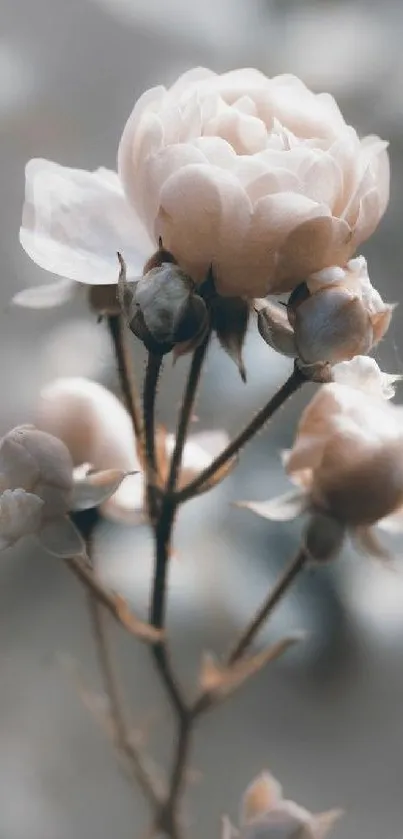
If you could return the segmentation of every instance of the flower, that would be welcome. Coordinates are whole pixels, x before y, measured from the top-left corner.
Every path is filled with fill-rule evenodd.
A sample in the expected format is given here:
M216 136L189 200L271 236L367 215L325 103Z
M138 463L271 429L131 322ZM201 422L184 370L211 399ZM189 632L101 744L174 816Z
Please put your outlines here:
M292 292L286 309L264 299L255 300L255 306L258 316L258 328L265 341L279 352L299 359L303 368L338 363L371 351L384 336L389 326L394 306L383 302L379 294L370 282L365 258L361 256L348 262L345 268L333 266L311 275Z
M305 535L305 547L313 559L329 559L338 552L348 530L363 550L376 556L386 555L378 541L374 524L386 530L403 529L403 414L401 408L385 400L384 395L392 396L390 384L384 381L373 360L356 358L354 362L357 373L362 373L361 379L349 384L341 384L338 380L338 371L346 382L346 370L342 363L336 373L336 381L321 387L302 414L292 449L284 455L285 470L299 490L268 502L242 502L240 506L245 506L263 517L275 520L287 520L307 511L310 517Z
M51 305L72 293L74 283L111 286L117 282L116 250L121 252L128 266L128 279L136 277L160 240L195 284L203 281L211 265L220 295L251 297L290 291L308 276L332 265L344 266L362 242L373 233L387 206L389 193L389 173L386 143L373 135L360 140L354 128L346 124L333 98L327 94L314 94L296 77L286 74L269 79L255 69L242 69L219 75L200 67L183 74L168 90L163 87L152 88L139 98L123 131L118 154L118 175L102 168L92 173L63 167L43 160L31 160L26 169L26 194L20 238L25 251L40 266L66 279L60 284L26 291L15 298L20 305Z
M340 810L334 810L318 814L314 814L290 800L284 799L281 784L268 772L262 772L248 787L244 794L241 807L240 822L240 831L235 834L228 822L225 826L223 839L231 835L238 835L243 839L290 839L325 839L335 823L342 814Z
M101 509L106 518L134 525L144 520L144 479L142 471L142 456L138 448L129 414L119 400L103 386L88 379L78 378L59 378L44 387L40 394L35 420L37 426L61 439L67 447L75 465L89 462L94 469L104 470L117 469L126 475L115 493L102 504ZM215 452L226 445L227 437L223 432L208 432L194 435L185 445L179 484L184 485L210 463ZM159 464L159 473L162 480L167 477L168 459L172 453L175 441L174 435L166 433L165 429L159 427L156 447Z
M70 511L87 509L98 504L116 490L126 473L115 470L91 474L74 475L72 459L66 446L59 439L30 425L23 425L13 429L0 441L0 550L7 548L26 536L35 536L48 551L59 556L72 556L83 552L84 546L81 538L68 516Z

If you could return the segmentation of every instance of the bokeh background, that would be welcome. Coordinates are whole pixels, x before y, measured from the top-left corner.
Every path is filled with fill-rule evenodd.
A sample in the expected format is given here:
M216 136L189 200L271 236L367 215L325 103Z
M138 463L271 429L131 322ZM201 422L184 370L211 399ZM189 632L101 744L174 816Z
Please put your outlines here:
M40 386L58 375L85 375L116 389L113 358L105 328L79 304L52 312L28 313L8 306L14 291L46 279L19 248L18 233L24 186L24 162L40 155L74 167L113 166L120 131L136 97L148 86L173 80L178 73L199 63L220 71L247 64L268 73L295 72L316 90L335 93L348 120L363 133L378 133L391 141L392 189L390 208L377 234L365 248L373 281L389 300L399 300L403 242L401 233L403 162L403 7L400 0L345 0L202 0L0 0L0 426L2 431L30 419ZM399 839L403 831L403 564L398 542L393 570L348 552L334 567L307 573L275 616L261 643L293 629L307 629L307 642L272 669L261 674L233 700L201 723L195 743L189 799L189 837L218 837L221 813L228 813L236 820L241 792L260 768L267 767L283 780L289 796L315 810L340 805L347 813L334 832L335 839ZM0 839L141 839L146 814L140 797L128 787L104 734L82 702L69 662L78 662L88 684L99 685L83 595L64 567L53 559L26 549L3 555L0 570ZM180 521L172 569L169 620L176 661L185 682L193 683L203 648L223 653L297 546L300 526L270 525L230 506L236 498L265 498L286 487L278 451L290 444L297 416L310 394L307 387L246 450L236 473L208 498L189 505ZM270 351L251 329L246 348L248 383L243 386L232 363L213 347L199 401L197 430L220 426L234 432L285 378L290 366ZM123 529L103 523L97 534L97 561L103 578L128 595L138 611L146 613L152 550L146 529ZM146 651L116 631L114 635L136 726L148 737L150 750L164 761L170 749L169 718ZM160 418L172 429L186 365L182 359L174 370L168 361L160 397ZM403 373L402 314L398 311L380 354L384 369ZM144 360L139 349L134 347L140 375Z

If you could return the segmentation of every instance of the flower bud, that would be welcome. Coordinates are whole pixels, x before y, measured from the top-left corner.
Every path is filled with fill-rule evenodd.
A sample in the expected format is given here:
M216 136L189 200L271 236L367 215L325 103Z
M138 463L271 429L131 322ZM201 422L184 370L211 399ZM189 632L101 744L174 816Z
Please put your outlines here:
M372 347L374 335L370 318L361 299L346 288L329 286L322 289L308 297L293 310L295 344L299 358L306 364L316 364L322 362L331 364L350 359L359 354L366 354Z
M121 269L120 282L120 296L121 304L128 318L129 325L134 334L143 342L149 351L159 354L167 354L177 345L186 344L186 351L193 349L203 340L209 327L209 315L204 301L195 291L195 286L191 279L172 262L165 262L151 269L135 283L132 291L125 281L125 269L123 260L120 256Z

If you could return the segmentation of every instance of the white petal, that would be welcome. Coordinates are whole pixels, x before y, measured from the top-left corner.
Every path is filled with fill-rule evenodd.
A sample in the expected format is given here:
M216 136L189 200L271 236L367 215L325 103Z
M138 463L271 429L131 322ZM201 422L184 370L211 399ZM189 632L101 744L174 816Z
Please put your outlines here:
M123 471L115 469L110 469L104 471L91 473L80 479L75 481L74 485L71 505L70 509L76 511L89 509L100 505L114 494L127 474Z
M107 501L102 504L102 512L105 517L111 520L129 525L136 525L145 522L144 505L144 478L141 472L124 478L117 490Z
M61 518L49 521L44 524L37 535L38 540L43 547L50 553L63 558L75 556L81 554L85 551L85 544L80 534L69 518Z
M44 309L57 307L72 300L79 290L79 286L74 281L66 279L61 279L53 283L25 289L19 292L13 297L12 302L15 305L27 308L36 309Z
M118 276L117 251L123 252L131 277L141 273L144 264L154 247L125 198L117 174L101 169L93 172L63 167L45 160L33 159L26 166L26 193L20 237L21 244L31 258L44 269L69 279L92 285L117 283Z
M367 356L357 356L351 360L335 364L332 369L332 378L335 383L349 386L363 391L371 396L378 397L385 399L391 399L395 394L394 383L400 380L403 376L396 374L387 374L382 372L374 359Z
M274 777L270 772L264 771L253 780L246 789L242 798L241 809L241 823L245 824L262 815L268 812L282 800L282 786Z
M377 522L378 527L385 532L388 532L392 534L399 534L403 532L403 507L394 513Z
M390 558L390 553L382 544L377 535L375 528L371 527L356 527L352 533L355 544L360 551L365 554L368 554L378 559L385 559Z
M250 502L244 501L240 502L236 502L235 506L248 509L262 517L274 521L288 521L295 518L307 510L309 502L308 496L303 492L297 491L292 491L276 498L262 502Z
M134 433L130 416L119 400L103 386L88 379L77 377L55 379L41 391L35 418L36 425L63 440L69 450L76 466L89 461L95 470L118 469L128 473L139 469Z

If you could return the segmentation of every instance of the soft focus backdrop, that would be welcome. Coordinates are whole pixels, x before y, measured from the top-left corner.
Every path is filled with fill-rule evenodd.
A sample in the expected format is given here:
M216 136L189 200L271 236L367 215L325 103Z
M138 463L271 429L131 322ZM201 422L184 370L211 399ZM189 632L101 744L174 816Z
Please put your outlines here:
M365 250L372 280L387 301L401 299L403 140L403 8L399 0L380 3L281 0L85 0L0 0L0 240L1 432L29 419L40 385L59 375L86 375L115 388L114 366L106 330L80 307L35 313L10 308L9 301L15 290L47 280L18 247L18 233L24 186L24 162L37 155L79 168L113 167L120 131L136 97L149 86L170 81L188 67L202 63L218 71L251 64L267 73L294 72L317 91L328 90L336 96L346 117L362 133L378 133L391 142L392 198L385 220ZM307 574L278 612L263 641L292 629L308 629L308 642L273 669L260 675L237 697L201 723L193 759L189 837L218 839L221 812L236 816L241 790L262 767L269 767L283 781L290 796L313 809L342 806L347 815L334 832L335 839L400 839L403 829L401 786L403 767L403 562L396 543L397 565L391 570L348 552L335 567ZM145 813L140 797L133 797L104 735L81 701L70 661L78 661L89 683L98 684L83 595L64 567L49 557L14 550L2 558L0 570L0 839L133 839L141 836ZM307 388L243 454L237 472L210 497L188 505L180 523L171 576L170 626L178 664L185 680L194 680L202 648L224 651L229 640L242 626L298 543L299 526L271 525L229 505L235 498L265 498L286 486L278 451L290 444L297 416L309 395ZM248 384L243 386L232 363L214 348L210 356L194 430L221 426L233 433L286 377L290 365L273 354L251 330L246 351ZM120 529L104 523L97 538L99 568L105 579L126 593L140 612L146 612L152 549L146 529ZM117 633L116 640L136 720L156 755L167 756L167 713L145 651ZM173 370L168 359L160 398L160 417L172 429L186 362L182 360ZM380 355L384 370L403 372L402 313L398 310ZM144 356L134 347L141 374Z

